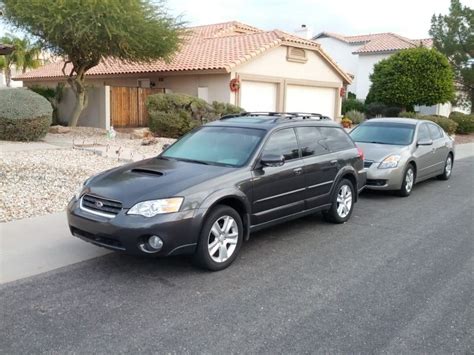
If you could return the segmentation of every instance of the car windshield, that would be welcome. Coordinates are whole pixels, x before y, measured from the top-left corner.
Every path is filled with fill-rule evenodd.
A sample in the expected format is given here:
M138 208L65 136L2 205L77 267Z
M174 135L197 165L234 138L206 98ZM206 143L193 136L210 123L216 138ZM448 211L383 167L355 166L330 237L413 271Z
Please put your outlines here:
M242 166L246 163L265 134L265 130L248 128L232 127L204 126L199 129L189 133L179 140L158 157L205 164L232 166L237 167Z
M365 143L373 143L393 145L408 145L412 143L415 129L415 125L392 123L370 123L366 124L363 124L355 128L350 134L351 138L356 142Z

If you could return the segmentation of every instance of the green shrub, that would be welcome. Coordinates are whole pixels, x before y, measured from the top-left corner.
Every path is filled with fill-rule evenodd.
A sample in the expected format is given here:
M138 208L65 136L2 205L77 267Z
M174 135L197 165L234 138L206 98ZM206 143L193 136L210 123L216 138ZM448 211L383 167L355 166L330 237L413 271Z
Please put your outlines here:
M361 112L365 112L366 106L365 108L365 104L361 101L354 98L349 98L345 99L345 97L342 101L342 104L341 111L343 115L347 112L353 110Z
M150 95L147 99L146 105L149 115L149 126L151 131L160 135L172 138L177 138L188 132L199 125L215 120L226 114L242 112L242 109L233 105L225 103L214 102L210 104L203 100L193 96L182 94L161 94Z
M52 121L52 108L50 103L43 97L27 89L21 88L15 89L0 89L0 139L14 141L35 141L45 136Z
M454 112L450 114L449 118L456 122L458 125L456 132L456 133L461 134L465 134L474 133L474 114L468 115L458 112Z
M398 114L398 117L405 118L411 118L416 119L414 118L419 118L419 115L415 112L411 112L403 111Z
M438 116L434 115L432 116L420 116L417 118L424 120L428 120L437 123L444 131L450 135L456 134L456 130L458 126L458 124L454 121L453 120L443 116Z
M353 124L358 124L362 123L365 119L365 114L361 112L355 110L351 110L347 112L346 111L345 117L346 117L351 120Z
M386 117L398 117L402 109L399 107L391 106L393 107L388 107L383 111L383 115Z
M368 118L373 118L379 116L383 116L385 111L387 107L385 104L377 102L374 102L367 105L366 106L366 114Z

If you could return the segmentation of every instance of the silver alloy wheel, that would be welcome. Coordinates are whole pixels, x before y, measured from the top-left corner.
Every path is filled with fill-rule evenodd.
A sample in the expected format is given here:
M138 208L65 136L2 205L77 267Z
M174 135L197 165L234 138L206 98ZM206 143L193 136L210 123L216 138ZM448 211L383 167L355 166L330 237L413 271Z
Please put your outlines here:
M446 161L445 172L446 177L449 177L451 175L452 169L452 160L451 155L449 155Z
M336 207L338 215L342 218L344 218L350 213L352 206L352 191L350 187L345 184L340 187L340 188L338 192L337 199L337 205Z
M406 173L405 182L405 189L408 193L409 192L412 190L414 182L414 174L413 169L409 168Z
M220 263L224 262L231 257L235 250L238 242L239 231L236 221L231 216L225 215L218 218L214 223L208 237L208 251L210 256L213 261Z

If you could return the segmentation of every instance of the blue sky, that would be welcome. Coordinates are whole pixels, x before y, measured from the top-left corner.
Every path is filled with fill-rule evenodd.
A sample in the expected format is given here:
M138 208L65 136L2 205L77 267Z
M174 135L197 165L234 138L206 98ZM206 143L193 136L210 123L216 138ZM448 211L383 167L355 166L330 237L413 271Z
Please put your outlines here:
M383 32L393 32L411 38L423 38L428 37L431 16L435 13L448 13L449 0L361 0L354 1L346 0L239 0L232 1L226 0L167 0L167 6L172 15L181 15L186 22L191 25L198 25L236 20L264 29L279 29L292 32L302 24L309 26L315 35L323 30L350 35ZM0 36L7 32L14 32L0 22ZM463 4L474 7L474 0L462 0Z

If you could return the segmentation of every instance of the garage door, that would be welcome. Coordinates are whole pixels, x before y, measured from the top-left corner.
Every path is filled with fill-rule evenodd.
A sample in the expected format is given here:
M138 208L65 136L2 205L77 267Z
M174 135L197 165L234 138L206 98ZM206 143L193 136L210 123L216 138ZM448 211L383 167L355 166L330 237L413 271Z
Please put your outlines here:
M248 81L242 81L240 91L241 98L240 99L240 106L247 111L258 111L269 112L276 111L277 103L277 84L271 83Z
M287 85L285 110L288 112L306 112L319 113L330 117L334 119L335 105L337 90L333 88L327 88L293 85Z

